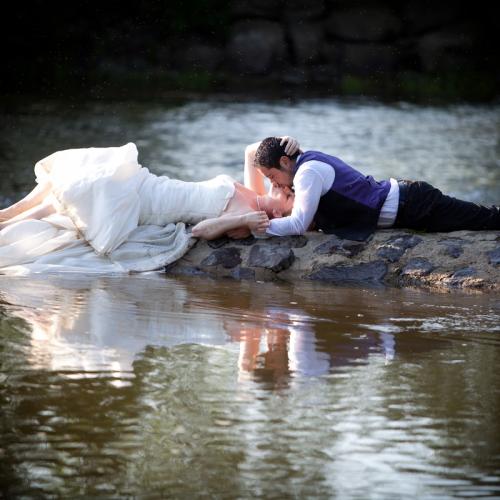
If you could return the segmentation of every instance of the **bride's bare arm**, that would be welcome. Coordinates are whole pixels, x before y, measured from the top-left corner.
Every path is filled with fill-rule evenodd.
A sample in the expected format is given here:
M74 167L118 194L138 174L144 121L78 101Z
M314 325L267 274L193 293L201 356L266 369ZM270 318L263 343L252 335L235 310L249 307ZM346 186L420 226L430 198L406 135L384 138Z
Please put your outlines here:
M244 177L244 185L255 192L260 195L266 194L266 190L264 182L264 177L254 166L255 154L261 142L258 142L253 144L249 145L245 148Z
M22 199L10 206L0 211L0 221L6 221L15 217L41 204L50 192L52 185L48 182L39 184L27 195Z
M258 194L263 195L267 193L264 181L265 177L254 167L254 161L256 152L261 143L260 141L249 145L245 149L244 176L244 185ZM286 154L292 155L299 150L299 144L297 140L289 136L281 136L281 143L283 146L286 142L285 149Z
M269 220L265 211L255 211L240 215L226 215L215 218L207 219L195 225L192 229L192 235L195 237L208 240L214 239L222 236L228 232L237 228L245 227L252 231L265 231L269 225Z

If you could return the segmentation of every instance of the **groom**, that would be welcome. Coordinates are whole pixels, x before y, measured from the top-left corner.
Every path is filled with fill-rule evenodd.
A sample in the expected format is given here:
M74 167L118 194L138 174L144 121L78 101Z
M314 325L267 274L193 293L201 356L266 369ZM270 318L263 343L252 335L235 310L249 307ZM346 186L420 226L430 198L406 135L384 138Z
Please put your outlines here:
M378 228L402 227L433 232L461 230L489 230L500 229L500 208L496 206L487 207L448 196L426 182L391 179L377 182L373 177L364 175L336 157L317 151L299 151L290 156L285 153L286 144L280 145L281 138L269 137L261 142L255 153L254 166L276 187L293 190L295 194L293 210L290 216L271 220L265 234L281 236L302 234L308 230L315 229L350 239L365 239Z

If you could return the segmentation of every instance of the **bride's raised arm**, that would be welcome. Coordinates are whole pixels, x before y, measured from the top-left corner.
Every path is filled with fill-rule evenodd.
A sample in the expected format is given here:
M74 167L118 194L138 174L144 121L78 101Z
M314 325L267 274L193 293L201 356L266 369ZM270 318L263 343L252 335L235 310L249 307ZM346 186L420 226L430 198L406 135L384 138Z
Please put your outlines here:
M261 143L260 141L249 145L245 149L244 176L244 185L258 194L263 195L267 193L264 181L264 177L254 166L254 161L256 152ZM285 151L287 155L292 155L299 150L299 143L295 138L288 136L281 136L281 145L285 145Z

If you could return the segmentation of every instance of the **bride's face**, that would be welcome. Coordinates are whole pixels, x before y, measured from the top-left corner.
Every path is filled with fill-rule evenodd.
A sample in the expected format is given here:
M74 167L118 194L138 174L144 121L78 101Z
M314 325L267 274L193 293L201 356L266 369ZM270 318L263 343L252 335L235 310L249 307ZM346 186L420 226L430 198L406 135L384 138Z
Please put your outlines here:
M273 217L281 217L290 215L293 208L294 198L294 193L288 188L273 188L271 195L273 211Z

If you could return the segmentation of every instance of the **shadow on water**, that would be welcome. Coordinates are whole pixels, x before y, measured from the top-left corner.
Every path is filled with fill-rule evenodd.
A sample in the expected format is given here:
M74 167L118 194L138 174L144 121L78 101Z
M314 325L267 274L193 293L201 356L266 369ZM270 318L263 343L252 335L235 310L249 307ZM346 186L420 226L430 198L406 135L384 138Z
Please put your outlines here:
M11 494L107 495L164 494L188 496L204 491L221 497L290 495L291 490L301 495L341 495L354 498L373 490L380 496L425 494L430 495L499 494L499 436L500 305L496 296L455 294L435 295L409 290L336 288L306 282L293 287L268 283L175 279L153 274L144 276L83 278L68 276L2 277L1 298L1 488Z

